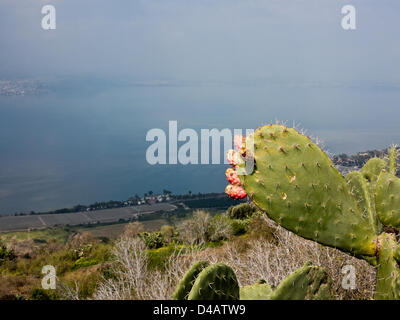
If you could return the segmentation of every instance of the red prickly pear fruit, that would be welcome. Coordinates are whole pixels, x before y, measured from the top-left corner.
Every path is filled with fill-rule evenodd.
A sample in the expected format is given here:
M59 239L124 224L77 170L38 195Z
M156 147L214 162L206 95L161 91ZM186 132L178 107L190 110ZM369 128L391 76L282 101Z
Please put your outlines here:
M246 197L247 195L247 194L243 187L237 185L233 185L231 184L226 187L225 192L228 196L234 199L242 199Z
M241 182L236 171L237 170L231 169L233 168L228 168L225 173L226 175L226 177L230 184L235 185L241 185Z
M245 139L242 135L235 135L234 138L234 146L236 150L241 150L243 143L244 145Z
M234 138L234 146L236 150L238 150L241 155L244 156L246 155L246 138L241 135L235 135Z
M241 162L241 158L239 154L234 150L230 149L227 153L227 160L229 164L235 167Z

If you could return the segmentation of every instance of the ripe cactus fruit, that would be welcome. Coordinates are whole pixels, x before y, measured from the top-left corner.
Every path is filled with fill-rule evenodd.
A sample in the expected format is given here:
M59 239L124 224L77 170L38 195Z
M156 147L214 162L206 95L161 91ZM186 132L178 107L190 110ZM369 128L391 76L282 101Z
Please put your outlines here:
M222 263L218 263L207 267L199 273L191 290L188 296L188 300L239 300L239 285L234 271L228 266Z
M395 176L389 172L383 171L380 175L378 180L376 184L376 195L375 199L376 205L376 209L379 219L384 225L389 226L396 228L400 228L400 179Z
M322 267L312 266L310 262L307 262L304 266L298 269L282 281L273 291L268 300L332 300L331 289L332 280Z
M356 255L375 256L377 237L370 225L369 220L363 216L344 179L323 151L308 138L298 133L293 129L278 125L270 125L257 129L254 133L254 149L255 169L252 174L239 176L245 190L254 203L265 212L268 216L287 229L305 238L314 240L322 244L338 248Z
M173 295L173 299L176 300L187 300L190 292L197 277L200 273L204 269L209 265L208 261L198 261L187 271L182 279L179 283Z
M227 179L231 184L236 185L241 185L241 183L236 171L234 169L230 168L229 167L226 171L226 175Z
M230 149L229 151L228 149L227 155L226 155L228 163L234 167L235 167L244 162L241 158L239 154L234 150Z
M236 150L240 151L244 145L245 141L245 138L241 135L235 135L234 138L234 146Z
M240 186L236 185L229 184L226 188L225 191L225 193L234 199L242 199L246 197L247 195L247 194L244 188Z

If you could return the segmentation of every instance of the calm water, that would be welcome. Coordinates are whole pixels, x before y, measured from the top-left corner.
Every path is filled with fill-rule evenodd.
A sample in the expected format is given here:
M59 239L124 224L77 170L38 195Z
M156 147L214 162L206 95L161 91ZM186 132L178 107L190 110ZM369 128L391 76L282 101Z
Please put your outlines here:
M153 128L168 129L168 120L178 120L178 129L192 128L199 132L201 128L254 128L275 120L286 120L289 126L294 121L323 140L327 149L334 153L345 152L350 154L368 149L383 148L392 143L400 143L399 112L400 91L398 87L371 84L351 85L322 85L242 84L205 83L201 84L164 86L118 86L96 85L90 89L56 88L46 95L18 97L0 97L0 214L12 213L18 211L45 210L112 199L125 199L136 193L141 194L150 190L157 192L167 189L176 193L197 192L222 192L226 184L224 176L226 165L175 165L151 166L146 163L145 152L150 143L145 141L146 132Z

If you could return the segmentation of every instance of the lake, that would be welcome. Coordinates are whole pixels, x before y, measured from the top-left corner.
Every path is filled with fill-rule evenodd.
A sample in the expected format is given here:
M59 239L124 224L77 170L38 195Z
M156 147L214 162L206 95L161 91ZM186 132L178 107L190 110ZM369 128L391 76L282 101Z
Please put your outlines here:
M254 128L277 120L286 121L289 126L294 122L309 133L322 139L329 153L352 153L369 149L382 149L393 143L400 143L400 131L397 118L400 98L400 89L397 85L373 83L284 83L264 81L246 83L200 82L177 82L122 84L105 82L94 82L88 85L88 81L70 79L53 86L48 94L39 95L0 97L0 215L23 211L41 211L100 201L125 199L137 193L141 195L151 190L158 193L167 188L175 193L200 192L223 192L226 183L224 173L227 165L149 165L146 161L146 149L151 143L145 140L147 131L154 128L168 129L168 120L178 121L178 130L190 127L200 134L200 129L222 128L238 129Z

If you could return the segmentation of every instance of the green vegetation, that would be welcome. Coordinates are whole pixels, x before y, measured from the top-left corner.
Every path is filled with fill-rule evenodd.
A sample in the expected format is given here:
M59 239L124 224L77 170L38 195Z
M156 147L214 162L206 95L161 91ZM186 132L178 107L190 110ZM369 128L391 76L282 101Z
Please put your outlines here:
M0 246L0 276L5 280L0 287L0 299L32 299L36 300L53 299L59 299L65 297L65 292L61 293L57 290L43 290L40 283L43 276L41 270L44 265L52 265L56 267L57 276L61 282L60 290L75 290L81 299L92 296L102 278L114 277L108 266L113 262L112 253L114 246L114 241L122 236L132 237L138 237L143 240L147 248L146 253L150 269L163 270L167 260L179 250L183 253L192 244L179 234L179 225L193 220L192 212L185 211L185 215L171 220L173 225L168 224L168 220L162 218L161 212L154 215L152 220L147 218L142 222L104 224L87 226L56 227L38 230L0 233L0 240L5 244ZM224 231L224 226L234 225L235 221L219 215L217 209L210 212L202 212L209 224L206 234L206 241L199 244L199 249L209 247L217 247L221 245L221 239L228 239L221 235ZM242 227L239 233L245 232Z
M241 204L234 206L229 207L227 211L227 216L232 219L246 219L250 217L259 210L257 207L250 203L246 202Z

